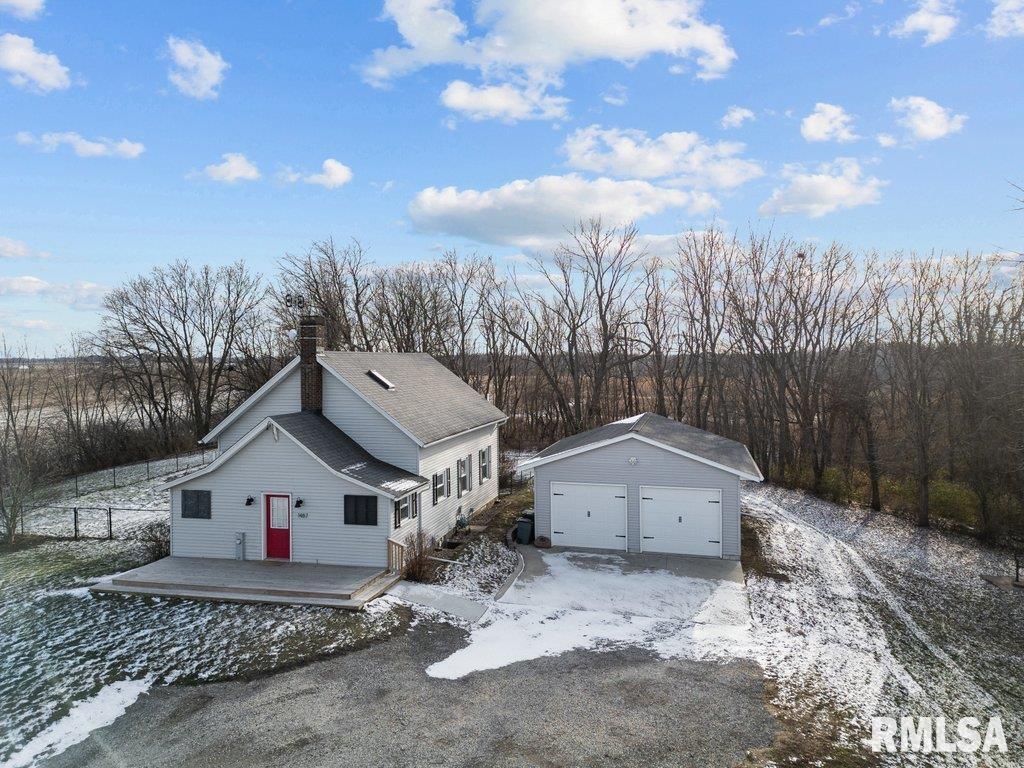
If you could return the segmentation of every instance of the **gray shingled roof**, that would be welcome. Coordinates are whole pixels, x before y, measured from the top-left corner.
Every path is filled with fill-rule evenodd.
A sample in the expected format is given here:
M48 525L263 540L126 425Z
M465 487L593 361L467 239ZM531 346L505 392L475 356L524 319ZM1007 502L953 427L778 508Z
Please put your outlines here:
M612 423L570 436L558 441L542 451L530 461L549 457L630 434L637 434L671 447L704 458L741 473L760 478L760 471L744 444L654 413L644 413L634 418Z
M327 351L320 354L321 361L363 396L425 445L482 426L504 420L506 415L431 356L424 353L384 353ZM395 386L387 390L367 374L369 370L376 370Z
M428 483L427 479L375 458L344 432L323 416L310 412L299 412L269 417L271 421L305 447L333 470L378 490L387 495L397 497L410 492Z

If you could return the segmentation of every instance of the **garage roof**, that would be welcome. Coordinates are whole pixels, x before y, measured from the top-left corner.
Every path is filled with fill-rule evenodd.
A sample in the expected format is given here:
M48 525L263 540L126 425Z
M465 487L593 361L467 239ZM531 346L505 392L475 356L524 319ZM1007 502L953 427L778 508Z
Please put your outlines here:
M744 444L654 413L644 413L636 416L563 438L521 464L521 469L530 469L536 466L626 439L640 439L687 456L695 460L715 466L745 479L761 481L763 476Z

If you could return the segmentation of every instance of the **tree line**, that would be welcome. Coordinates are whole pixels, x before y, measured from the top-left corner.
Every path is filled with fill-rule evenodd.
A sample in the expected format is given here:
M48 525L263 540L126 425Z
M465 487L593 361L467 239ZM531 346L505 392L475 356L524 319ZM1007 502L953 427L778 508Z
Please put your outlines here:
M41 361L5 352L0 380L5 412L0 478L7 488L46 452L51 471L71 471L188 447L295 355L296 296L325 317L329 349L431 353L510 416L502 435L506 447L532 450L574 432L644 411L660 413L746 443L768 479L834 498L905 511L927 526L936 516L969 525L985 535L1024 529L1024 297L1021 270L980 255L857 254L839 244L815 245L767 232L741 237L713 229L679 235L673 254L651 255L634 227L614 228L596 220L579 223L553 251L499 265L491 258L448 251L435 260L394 265L375 264L358 242L317 241L305 252L284 256L269 282L242 263L217 268L175 263L127 280L106 296L100 329L57 359Z

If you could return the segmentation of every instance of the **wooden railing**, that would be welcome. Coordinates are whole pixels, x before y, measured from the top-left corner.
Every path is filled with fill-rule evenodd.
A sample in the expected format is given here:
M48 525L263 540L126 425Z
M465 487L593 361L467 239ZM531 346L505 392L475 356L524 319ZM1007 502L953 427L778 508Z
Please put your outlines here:
M404 570L406 551L406 546L398 542L393 541L389 539L387 543L387 564L389 572L396 573L400 573Z

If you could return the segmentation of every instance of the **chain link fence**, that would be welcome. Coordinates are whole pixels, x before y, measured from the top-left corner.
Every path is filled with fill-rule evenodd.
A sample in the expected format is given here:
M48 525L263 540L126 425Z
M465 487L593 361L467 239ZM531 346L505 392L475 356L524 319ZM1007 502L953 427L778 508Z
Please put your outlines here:
M27 511L21 522L21 534L80 540L85 539L127 540L137 538L142 529L154 522L167 522L171 511L166 507L139 508L112 506L56 506L46 505Z
M72 497L76 498L94 492L115 489L177 472L204 466L212 461L216 455L216 451L212 449L201 449L158 459L148 460L72 476L60 480L48 486L47 493L53 498L66 499Z

